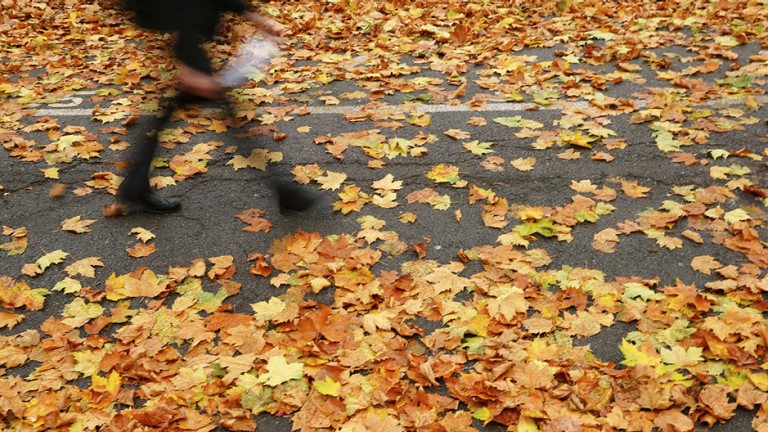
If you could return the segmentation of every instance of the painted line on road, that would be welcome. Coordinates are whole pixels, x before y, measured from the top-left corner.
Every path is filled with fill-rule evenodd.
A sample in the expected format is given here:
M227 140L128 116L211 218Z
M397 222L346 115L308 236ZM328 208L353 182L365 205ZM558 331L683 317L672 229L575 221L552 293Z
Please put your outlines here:
M481 109L474 109L465 105L434 104L416 105L388 105L378 106L372 109L379 110L388 110L404 112L437 113L482 112L513 112L548 111L585 108L589 106L589 102L583 101L576 102L556 102L549 106L543 106L532 103L488 103ZM43 108L37 109L34 115L39 117L50 116L64 117L69 116L93 116L93 108L63 108ZM364 105L353 105L351 106L312 106L306 108L311 114L326 115L341 115L363 111L369 108ZM692 105L698 107L711 107L740 105L745 103L743 99L717 99L701 104ZM634 100L630 102L640 109L647 107L646 101ZM768 95L759 95L754 98L761 104L768 102ZM203 112L216 112L216 109L207 108ZM153 115L146 112L144 115Z

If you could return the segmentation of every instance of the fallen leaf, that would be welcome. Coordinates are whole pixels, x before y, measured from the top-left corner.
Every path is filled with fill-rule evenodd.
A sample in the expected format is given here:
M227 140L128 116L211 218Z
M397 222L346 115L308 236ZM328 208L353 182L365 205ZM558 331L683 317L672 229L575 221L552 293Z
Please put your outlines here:
M85 220L81 219L81 216L76 216L69 219L64 220L61 224L61 230L66 231L77 233L84 233L89 232L92 230L88 227L96 221L94 220Z

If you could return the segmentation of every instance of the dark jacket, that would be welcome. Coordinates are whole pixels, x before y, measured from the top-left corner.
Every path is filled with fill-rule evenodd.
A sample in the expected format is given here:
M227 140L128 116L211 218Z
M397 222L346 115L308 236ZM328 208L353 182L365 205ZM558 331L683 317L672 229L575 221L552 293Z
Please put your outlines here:
M134 13L137 24L146 29L165 32L188 32L208 37L214 33L220 15L224 12L244 13L247 8L244 0L126 0L126 7Z

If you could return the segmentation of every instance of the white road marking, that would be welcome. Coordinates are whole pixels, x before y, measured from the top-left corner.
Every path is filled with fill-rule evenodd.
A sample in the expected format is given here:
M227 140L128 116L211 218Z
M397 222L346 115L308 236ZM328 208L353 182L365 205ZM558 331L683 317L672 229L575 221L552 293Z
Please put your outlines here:
M532 103L488 103L481 109L474 109L463 104L453 105L448 104L400 105L383 105L374 109L392 110L398 112L447 113L470 112L512 112L547 111L584 108L589 106L589 102L583 101L575 102L556 102L549 106L543 106ZM93 108L78 108L58 107L54 104L46 108L37 109L34 115L40 117L93 116ZM362 111L367 107L363 105L352 105L350 106L311 106L306 108L311 114L324 115L340 115ZM701 107L711 107L741 105L745 103L743 99L717 99L694 105ZM768 95L759 95L755 96L756 102L763 104L768 102ZM643 100L631 100L636 107L641 109L648 105ZM215 112L218 110L208 107L204 112ZM142 115L153 115L148 112ZM78 94L87 94L83 92Z

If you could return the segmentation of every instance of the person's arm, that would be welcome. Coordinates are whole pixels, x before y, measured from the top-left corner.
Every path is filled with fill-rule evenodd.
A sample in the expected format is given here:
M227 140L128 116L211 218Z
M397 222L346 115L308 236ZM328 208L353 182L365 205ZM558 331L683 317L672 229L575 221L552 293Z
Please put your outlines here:
M242 14L260 30L272 36L277 37L283 36L287 29L284 26L277 22L252 11L247 11Z

